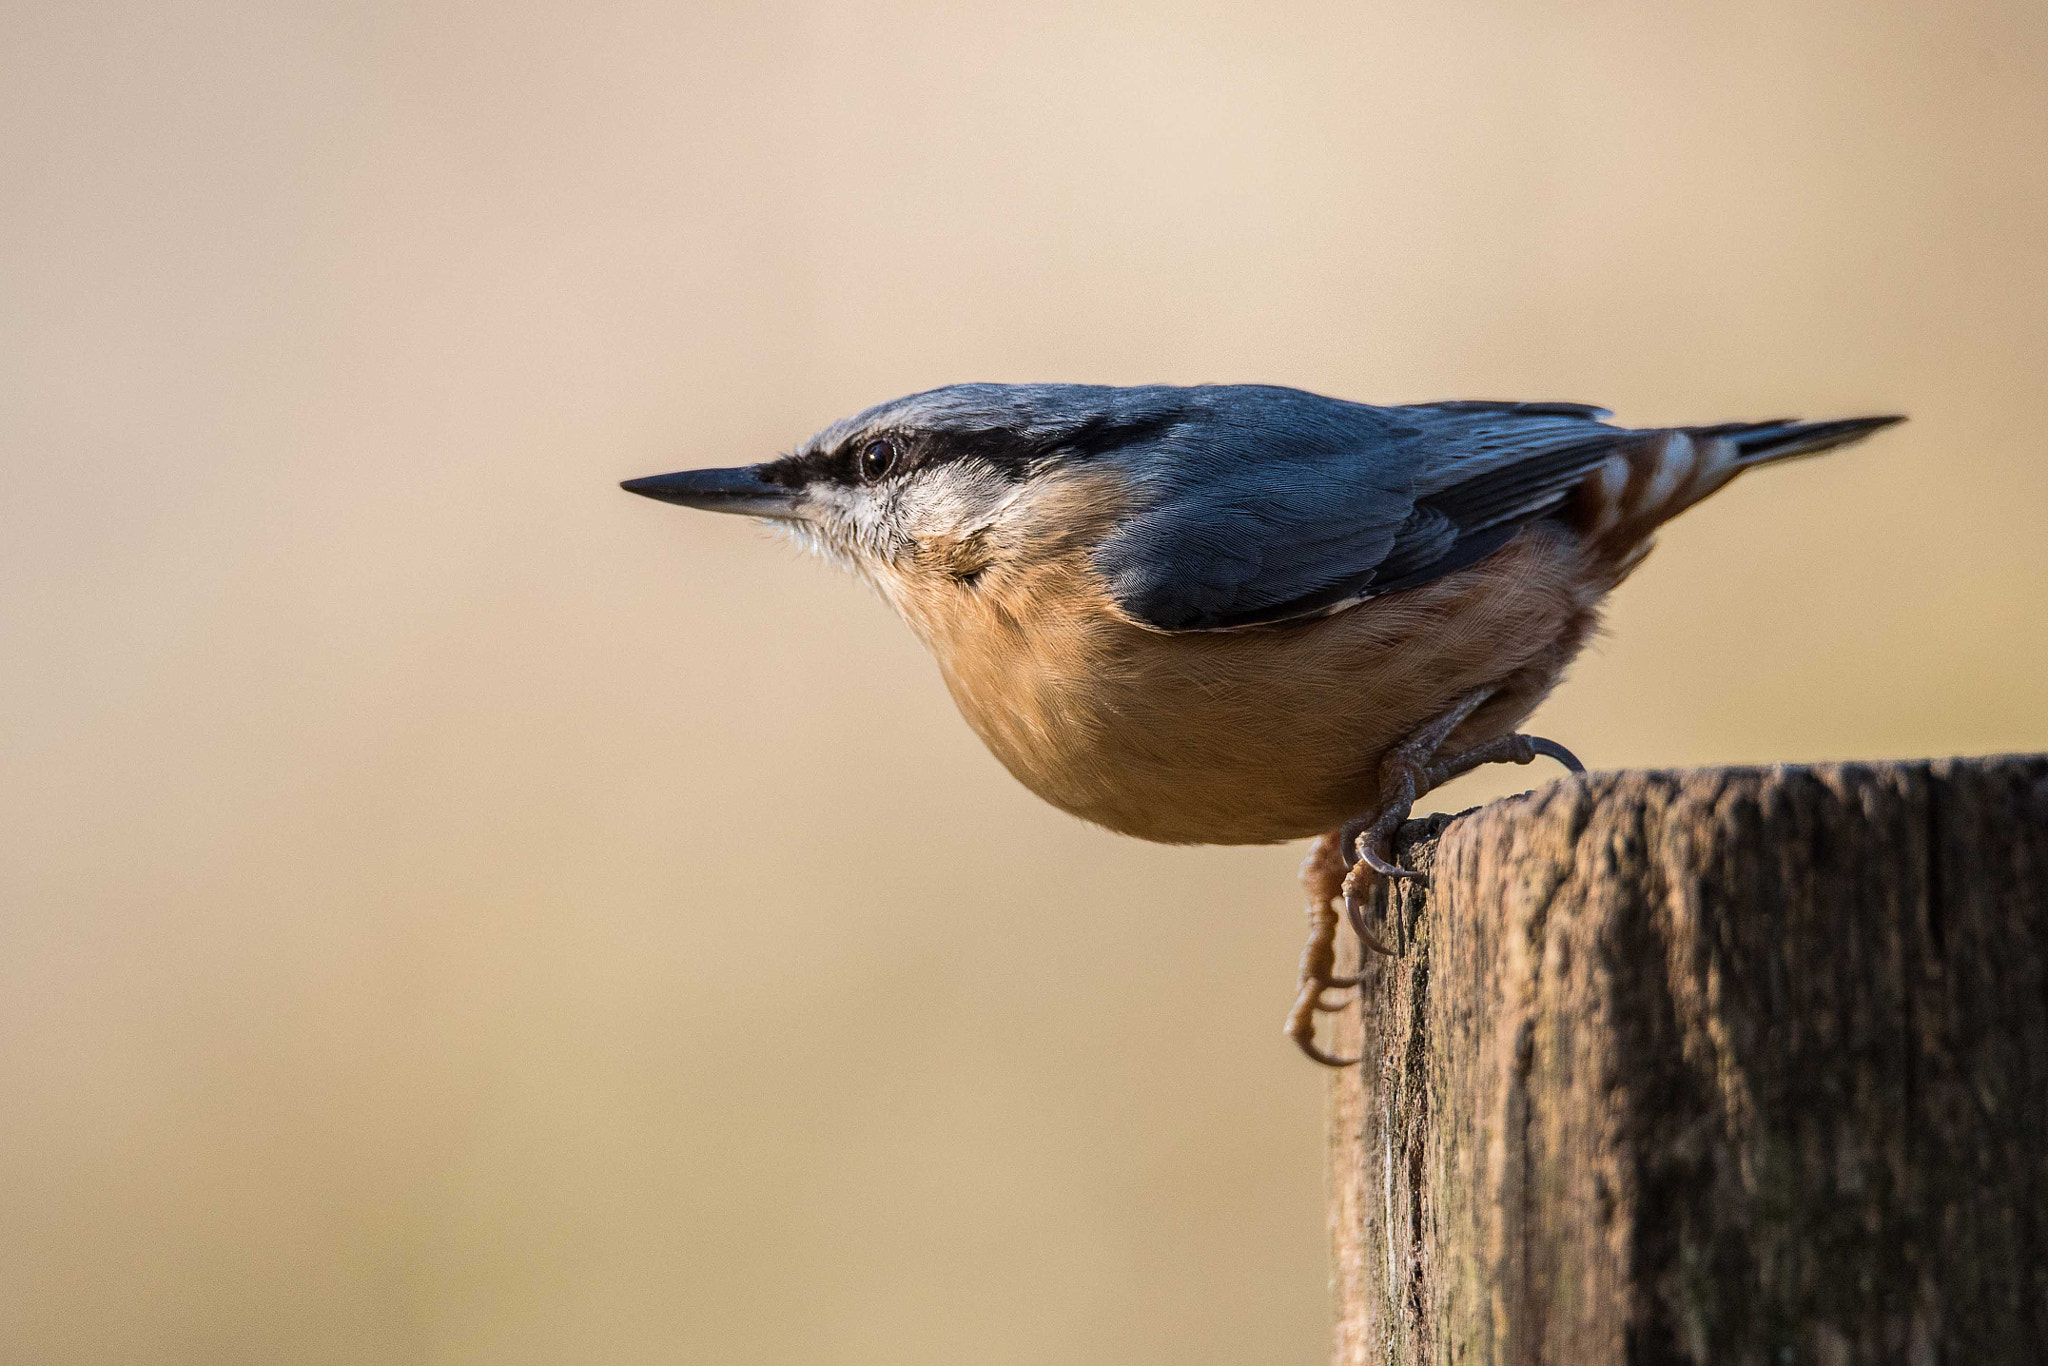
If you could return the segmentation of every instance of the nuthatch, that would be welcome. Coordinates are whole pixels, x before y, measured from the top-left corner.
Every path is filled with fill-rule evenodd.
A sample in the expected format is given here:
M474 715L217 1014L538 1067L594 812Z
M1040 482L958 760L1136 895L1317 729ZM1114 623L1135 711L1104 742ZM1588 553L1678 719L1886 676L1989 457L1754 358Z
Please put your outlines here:
M1633 430L1606 424L1607 410L1577 404L1461 401L1378 408L1285 388L962 384L897 399L831 425L786 457L746 468L692 471L631 480L625 490L685 506L764 518L867 577L930 648L965 719L1012 774L1052 805L1122 833L1173 843L1263 844L1341 829L1345 908L1370 947L1358 900L1369 875L1414 876L1392 862L1392 836L1419 795L1481 764L1552 756L1576 771L1579 763L1555 742L1515 733L1593 632L1601 600L1644 558L1659 526L1752 466L1843 446L1901 419L1892 416ZM1316 908L1290 1035L1321 1062L1312 1027L1328 991L1357 983L1333 976L1334 902Z

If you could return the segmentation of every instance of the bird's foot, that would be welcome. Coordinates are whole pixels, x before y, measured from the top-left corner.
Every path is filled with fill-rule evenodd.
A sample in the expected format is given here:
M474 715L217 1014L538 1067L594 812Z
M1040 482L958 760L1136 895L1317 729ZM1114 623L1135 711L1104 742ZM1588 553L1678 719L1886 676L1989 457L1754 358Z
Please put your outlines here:
M1484 764L1500 762L1528 763L1541 756L1556 759L1571 773L1585 772L1583 764L1564 746L1548 739L1519 734L1501 737L1447 757L1440 752L1451 734L1493 694L1493 688L1472 693L1389 752L1381 763L1380 805L1345 827L1338 837L1347 870L1342 888L1347 918L1365 946L1385 954L1392 951L1365 928L1362 893L1373 873L1389 880L1419 880L1427 875L1401 866L1394 856L1393 839L1420 796Z
M1434 760L1446 741L1496 690L1488 686L1471 693L1387 752L1380 765L1380 805L1345 827L1342 838L1348 871L1345 890L1348 909L1356 926L1355 897L1362 880L1354 859L1390 880L1420 876L1394 863L1391 838L1410 813L1413 803L1443 779L1436 776Z
M1570 750L1553 740L1517 733L1495 739L1452 756L1418 764L1409 745L1398 747L1382 764L1381 807L1345 827L1342 838L1347 858L1346 896L1355 896L1362 866L1389 879L1418 879L1426 875L1395 863L1392 846L1393 836L1410 816L1414 802L1434 789L1485 764L1510 762L1525 765L1540 757L1551 757L1572 773L1585 773L1585 767Z
M1286 1033L1309 1059L1330 1067L1350 1066L1359 1060L1336 1057L1324 1051L1316 1041L1316 1015L1341 1009L1346 1002L1326 1000L1326 993L1358 987L1361 979L1356 976L1340 976L1335 973L1338 920L1335 904L1344 873L1337 839L1327 834L1317 840L1302 868L1301 877L1308 894L1309 936L1302 955L1297 999L1287 1018Z
M1325 993L1359 987L1363 976L1336 977L1337 901L1363 949L1390 956L1395 952L1366 925L1364 898L1375 877L1392 881L1425 878L1428 874L1400 866L1394 855L1393 840L1420 796L1484 764L1500 762L1529 763L1539 757L1553 758L1574 774L1586 769L1567 748L1548 739L1520 734L1507 735L1445 757L1441 752L1449 736L1493 694L1492 688L1476 691L1387 753L1381 764L1379 805L1332 835L1318 839L1301 873L1309 892L1310 935L1303 954L1298 995L1285 1029L1309 1058L1330 1066L1347 1066L1358 1060L1331 1057L1315 1041L1315 1016L1342 1008L1344 1002L1329 1002Z

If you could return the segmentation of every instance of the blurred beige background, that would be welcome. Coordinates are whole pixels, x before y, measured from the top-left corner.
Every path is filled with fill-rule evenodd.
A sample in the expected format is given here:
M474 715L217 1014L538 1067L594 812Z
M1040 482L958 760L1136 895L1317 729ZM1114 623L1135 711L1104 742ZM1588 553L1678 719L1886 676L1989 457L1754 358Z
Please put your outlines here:
M1376 401L1477 396L1599 400L1636 423L1909 410L1914 423L1859 450L1748 479L1673 528L1541 725L1603 768L2047 747L2048 10L2037 3L1117 5L775 4L35 5L8 8L0 80L0 620L5 774L0 789L0 1359L25 1363L1314 1363L1325 1350L1319 1075L1281 1040L1301 929L1292 849L1171 850L1111 838L1036 804L978 748L907 632L854 583L751 530L619 494L619 477L764 457L867 402L958 379L1271 380ZM1441 797L1451 809L1518 786L1513 770Z

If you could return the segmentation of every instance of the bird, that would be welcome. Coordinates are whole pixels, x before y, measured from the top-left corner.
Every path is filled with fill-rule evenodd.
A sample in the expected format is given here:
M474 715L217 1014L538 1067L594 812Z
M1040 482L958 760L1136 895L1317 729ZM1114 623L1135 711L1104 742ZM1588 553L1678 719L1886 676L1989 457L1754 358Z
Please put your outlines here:
M1482 764L1551 758L1583 771L1565 746L1518 730L1595 632L1603 599L1644 560L1661 525L1754 467L1839 448L1904 419L1899 415L1647 428L1612 425L1610 410L1580 403L1461 400L1381 406L1264 384L1143 385L960 383L893 399L831 424L785 455L746 467L691 470L624 481L624 490L675 505L758 518L867 579L929 649L964 719L1011 774L1051 805L1116 832L1170 844L1264 844L1335 834L1346 917L1365 947L1385 952L1360 909L1373 880L1419 876L1395 862L1393 836L1423 793ZM1312 1060L1346 1066L1315 1043L1315 1017L1361 979L1335 976L1336 896L1315 907L1288 1034Z

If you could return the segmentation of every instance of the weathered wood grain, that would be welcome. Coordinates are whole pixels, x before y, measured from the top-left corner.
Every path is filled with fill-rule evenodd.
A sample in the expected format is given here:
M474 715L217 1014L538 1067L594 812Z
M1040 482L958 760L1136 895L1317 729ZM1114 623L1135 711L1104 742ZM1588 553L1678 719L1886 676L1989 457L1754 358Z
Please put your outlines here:
M1797 1364L2048 1362L2048 755L1914 763L1585 776L1404 832L1402 858L1432 875L1395 893L1380 931L1400 953L1366 962L1362 1010L1341 1013L1336 1044L1364 1062L1332 1077L1331 1198L1340 1362Z

